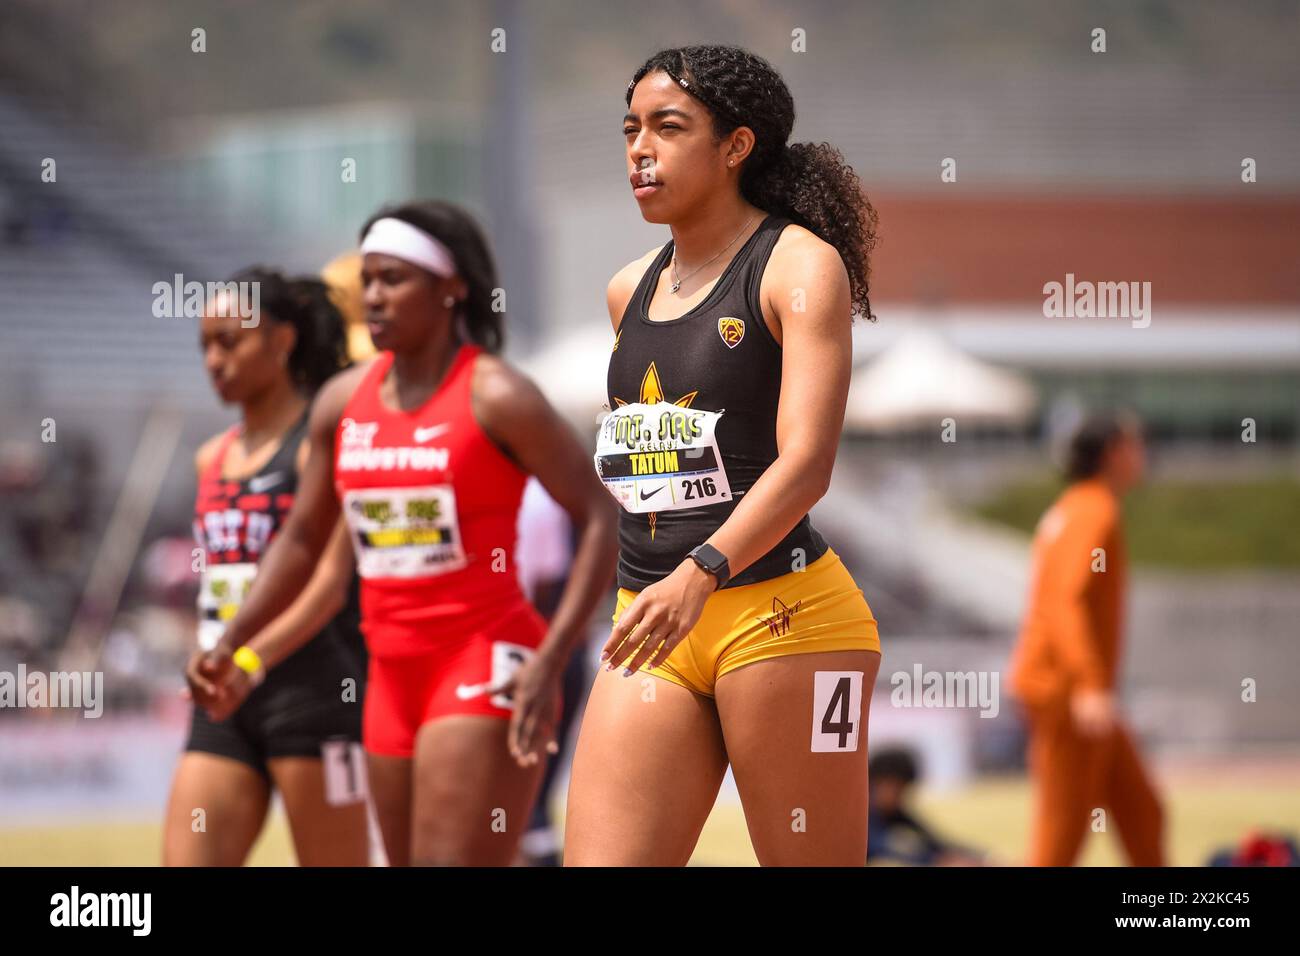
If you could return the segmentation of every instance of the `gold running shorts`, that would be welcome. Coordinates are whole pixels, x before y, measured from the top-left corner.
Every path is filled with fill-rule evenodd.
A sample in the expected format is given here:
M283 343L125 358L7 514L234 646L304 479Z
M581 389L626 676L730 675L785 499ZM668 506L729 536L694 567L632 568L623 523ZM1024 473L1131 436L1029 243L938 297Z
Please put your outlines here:
M708 598L698 622L659 668L643 664L639 671L667 679L705 696L713 696L716 680L733 669L755 662L790 655L849 650L881 651L876 621L863 595L837 554L829 549L802 571L794 571L771 579L716 591ZM640 592L619 588L614 623Z

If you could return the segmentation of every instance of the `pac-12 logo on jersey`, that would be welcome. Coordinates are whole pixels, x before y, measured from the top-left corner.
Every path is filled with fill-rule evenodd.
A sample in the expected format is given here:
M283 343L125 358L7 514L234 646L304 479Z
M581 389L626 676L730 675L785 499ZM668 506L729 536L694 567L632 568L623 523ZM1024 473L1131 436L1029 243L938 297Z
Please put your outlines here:
M735 348L743 339L745 332L745 324L742 319L735 317L721 317L718 321L718 330L723 342L729 348Z

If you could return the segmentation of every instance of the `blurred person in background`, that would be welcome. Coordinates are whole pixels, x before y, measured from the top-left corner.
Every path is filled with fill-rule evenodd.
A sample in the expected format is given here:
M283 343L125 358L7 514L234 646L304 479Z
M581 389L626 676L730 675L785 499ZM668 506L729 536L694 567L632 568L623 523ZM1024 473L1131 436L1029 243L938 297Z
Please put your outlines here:
M919 778L918 764L910 751L902 748L884 748L872 756L869 765L869 796L867 863L891 863L926 866L972 866L985 865L983 854L944 840L909 809L909 793Z
M790 144L795 105L785 82L766 60L735 47L709 45L661 51L638 69L625 89L625 157L631 190L645 221L669 225L673 240L621 269L607 286L607 302L614 338L607 379L610 414L602 424L596 466L621 505L616 620L588 701L570 779L565 865L686 865L731 763L756 856L762 865L862 865L867 849L867 719L881 651L876 623L861 590L807 514L826 491L837 452L850 382L853 315L871 316L867 277L877 218L856 174L831 145ZM802 808L807 826L792 825L791 807Z
M1029 730L1029 769L1034 788L1034 807L1028 864L1039 866L1066 866L1074 864L1095 812L1100 808L1111 814L1130 864L1138 866L1164 865L1162 804L1116 704L1116 688L1119 676L1128 571L1121 510L1122 497L1141 481L1145 470L1145 448L1140 421L1128 412L1101 412L1086 417L1069 440L1065 470L1067 487L1041 519L1034 534L1030 591L1025 618L1011 664L1011 687L1024 706Z
M272 789L280 791L300 865L366 865L368 849L364 796L355 772L350 773L351 744L360 740L363 671L346 621L351 563L344 525L333 528L327 550L298 601L250 637L235 667L210 684L199 669L237 611L292 506L311 452L307 437L309 400L325 381L348 364L343 324L323 282L257 268L238 273L231 281L258 283L260 306L257 325L245 328L232 294L222 292L209 303L200 327L205 367L222 402L240 406L240 423L202 444L195 460L199 480L194 531L204 555L199 600L199 645L186 672L194 705L189 738L174 777L166 818L163 855L165 865L241 865L265 822Z
M588 454L534 384L498 357L504 334L502 313L493 307L498 283L492 257L477 223L457 205L429 200L381 210L361 232L367 329L380 355L332 379L314 401L309 430L312 449L303 484L283 532L272 545L246 600L205 665L205 678L217 681L234 663L234 653L297 597L341 513L347 518L361 581L363 628L371 657L363 729L371 787L390 864L503 865L513 861L544 767L541 751L554 753L562 674L611 578L615 552L613 504L591 472ZM568 585L549 624L526 602L512 565L521 495L531 473L570 515L579 539Z
M539 614L548 621L554 614L567 582L573 555L573 528L563 508L549 496L536 478L530 478L525 488L520 510L516 564L522 589ZM585 641L577 643L565 667L562 683L562 706L554 737L560 749L549 758L527 832L521 842L521 862L533 866L558 866L560 861L560 839L550 820L550 805L564 760L570 728L582 706L589 681Z
M364 291L361 281L363 261L359 252L349 251L339 254L322 268L321 277L329 287L331 299L339 310L344 320L349 356L355 364L372 359L377 352L366 326Z

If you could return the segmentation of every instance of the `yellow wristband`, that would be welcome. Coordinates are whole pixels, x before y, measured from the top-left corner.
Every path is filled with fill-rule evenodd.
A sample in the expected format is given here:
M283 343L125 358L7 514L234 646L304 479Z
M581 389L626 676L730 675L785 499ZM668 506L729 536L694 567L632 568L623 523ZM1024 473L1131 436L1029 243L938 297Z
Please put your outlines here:
M258 654L251 648L245 645L240 647L233 653L232 660L235 665L249 675L255 685L260 683L265 674L263 662Z

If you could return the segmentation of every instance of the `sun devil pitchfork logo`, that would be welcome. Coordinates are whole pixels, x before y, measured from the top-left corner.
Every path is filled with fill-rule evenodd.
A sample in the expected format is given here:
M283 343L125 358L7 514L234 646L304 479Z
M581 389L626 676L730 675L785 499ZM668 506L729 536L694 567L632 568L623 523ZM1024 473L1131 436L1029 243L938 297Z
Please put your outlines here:
M718 321L718 330L723 342L730 348L736 347L743 339L745 332L745 325L742 319L734 317L721 317Z
M770 633L773 637L783 636L788 633L790 626L790 618L801 608L802 600L796 601L794 605L788 606L774 595L772 603L773 614L769 617L760 617L756 619L767 625Z

